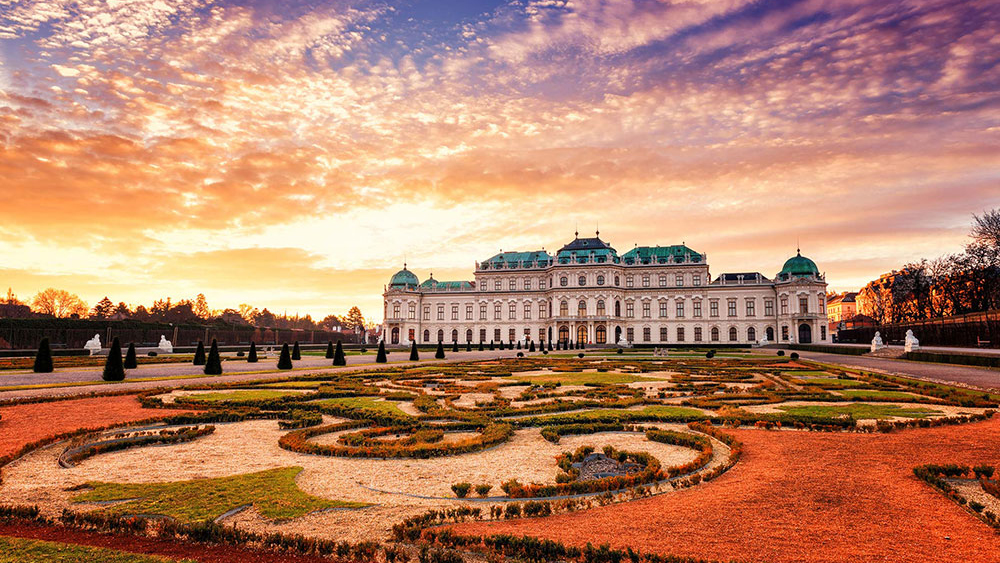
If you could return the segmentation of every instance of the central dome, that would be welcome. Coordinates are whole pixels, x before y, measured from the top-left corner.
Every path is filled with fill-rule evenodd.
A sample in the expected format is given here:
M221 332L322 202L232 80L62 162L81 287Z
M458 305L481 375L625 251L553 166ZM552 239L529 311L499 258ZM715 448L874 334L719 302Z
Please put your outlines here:
M404 268L393 275L390 280L389 285L390 288L406 289L409 288L416 288L419 282L417 277L404 266Z
M789 258L784 264L782 270L778 273L779 277L786 276L804 277L807 276L819 276L820 274L817 265L810 259L801 255L797 250L796 256Z

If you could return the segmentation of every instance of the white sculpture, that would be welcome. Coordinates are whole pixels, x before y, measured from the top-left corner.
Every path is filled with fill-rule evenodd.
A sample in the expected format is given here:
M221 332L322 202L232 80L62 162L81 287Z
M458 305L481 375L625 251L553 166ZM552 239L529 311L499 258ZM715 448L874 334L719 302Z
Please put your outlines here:
M920 348L919 341L914 335L912 330L907 330L905 337L904 348L905 352L911 352Z
M102 349L102 347L99 334L95 334L93 338L87 341L84 346L84 349L89 351L90 355L94 355L95 353L99 353Z
M874 352L885 347L879 331L876 331L873 339L871 343L871 347L870 351Z
M759 342L759 346L762 347L769 345L769 342L767 338L766 333L765 335Z
M172 353L173 351L172 343L166 339L164 335L162 335L158 344L158 350L164 353Z
M629 348L630 346L628 342L625 339L624 335L623 335L619 337L617 344L617 345L622 348Z

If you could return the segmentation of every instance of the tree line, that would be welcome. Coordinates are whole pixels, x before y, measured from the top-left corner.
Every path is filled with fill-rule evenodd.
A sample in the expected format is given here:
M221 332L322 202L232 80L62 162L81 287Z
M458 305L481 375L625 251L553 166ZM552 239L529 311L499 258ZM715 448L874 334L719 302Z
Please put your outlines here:
M0 318L68 318L102 320L131 320L180 324L200 324L211 323L285 329L320 330L354 330L365 327L365 320L359 308L354 306L344 315L331 314L317 321L308 314L303 316L271 313L266 307L262 310L247 304L242 304L237 308L211 309L204 294L198 294L195 299L182 299L175 302L169 297L155 300L149 307L141 304L134 307L124 302L115 303L106 296L91 308L77 295L63 289L49 288L40 291L28 302L21 301L9 287L6 297L0 299Z
M1000 209L993 209L981 215L974 215L969 240L962 252L909 263L867 284L859 293L857 299L859 313L871 317L877 324L895 324L1000 309Z

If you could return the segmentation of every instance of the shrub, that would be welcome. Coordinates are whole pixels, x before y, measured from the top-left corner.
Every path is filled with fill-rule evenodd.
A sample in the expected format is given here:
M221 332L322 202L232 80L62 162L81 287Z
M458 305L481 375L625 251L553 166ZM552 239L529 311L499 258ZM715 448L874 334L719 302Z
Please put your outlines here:
M282 347L277 366L278 369L283 370L288 370L293 368L292 361L290 355L289 347L287 343L282 345Z
M471 483L465 482L461 482L452 485L451 488L452 490L458 498L465 498L468 494L472 487Z
M968 502L969 509L970 508L976 512L980 512L984 509L984 505L976 501L972 500Z
M241 350L239 351L237 351L236 356L241 358L244 357L245 357L246 353Z
M531 340L530 345L528 351L531 352L535 352L536 350L536 348L533 340L532 342Z
M777 353L778 356L783 356L785 355L785 351L783 350L778 350Z
M328 341L328 345L326 350L325 357L327 359L333 359L335 354L334 346L332 341Z
M258 357L256 348L255 344L252 340L250 344L250 349L247 358L247 363L254 363L258 362Z
M707 359L711 359L715 356L714 352L710 351L705 354L705 355Z
M478 347L478 351L484 351L484 345L483 341L480 341Z
M519 340L516 344L516 348L517 350L521 350L522 348L521 343Z
M471 352L472 350L472 346L471 341L467 341L466 350L467 351Z
M204 369L204 373L207 375L221 375L222 371L221 360L218 348L217 340L213 339L206 363Z
M584 358L585 356L585 354L581 352L582 353L578 353L578 357L580 358Z
M414 340L411 345L409 360L412 361L419 361L419 355L416 343Z
M435 353L435 359L443 359L445 358L445 354L443 346L443 344L440 340L438 343L437 349ZM491 350L492 348L492 343L491 345Z
M616 352L618 354L623 354L623 350L622 348L618 348Z
M452 352L459 352L459 349L458 344L456 339L454 342L453 340Z
M147 356L151 357L155 357L159 355L158 354L156 351L151 351L147 353Z
M337 340L336 349L333 358L333 366L346 366L346 358L341 340ZM365 351L362 349L362 353Z
M972 470L977 478L983 478L990 479L993 477L995 469L991 466L983 465L975 466L972 469Z
M492 339L489 346L489 350L491 351L495 350L495 343Z
M125 377L125 372L123 364L121 349L119 340L116 336L112 342L102 375L103 381L122 381Z
M300 346L298 341L295 341L293 347L291 357L293 361L301 360L301 351Z
M799 359L799 354L796 352L792 352L789 357L793 360L795 360Z
M193 365L197 365L201 366L205 365L206 361L206 355L204 346L203 342L199 339L193 361Z
M481 484L475 486L475 490L477 494L480 498L484 498L488 496L489 492L492 490L493 486L489 484Z
M40 343L38 352L37 352L33 367L33 372L38 373L50 373L54 371L50 344L48 338L43 338Z
M519 358L523 358L524 357L524 353L522 352L517 352L516 356Z

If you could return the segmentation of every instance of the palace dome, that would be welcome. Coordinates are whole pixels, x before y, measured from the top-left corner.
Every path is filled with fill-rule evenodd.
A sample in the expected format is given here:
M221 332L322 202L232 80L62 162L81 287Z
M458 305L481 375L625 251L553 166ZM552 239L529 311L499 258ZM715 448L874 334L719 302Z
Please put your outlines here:
M405 267L393 275L390 280L389 285L390 288L404 289L415 288L419 285L418 277Z
M812 276L819 277L820 273L816 264L810 259L801 255L797 250L796 256L789 258L784 264L782 269L778 275L779 278L796 277L807 277Z

